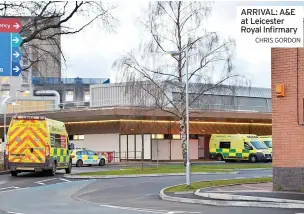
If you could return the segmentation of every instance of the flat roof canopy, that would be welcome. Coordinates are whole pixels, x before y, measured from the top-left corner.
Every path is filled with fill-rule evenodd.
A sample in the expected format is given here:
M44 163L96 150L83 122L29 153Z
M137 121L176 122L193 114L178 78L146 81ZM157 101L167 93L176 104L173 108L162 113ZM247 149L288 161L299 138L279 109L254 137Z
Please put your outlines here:
M45 116L48 118L62 121L63 122L74 122L89 121L112 120L128 119L151 120L171 120L175 121L178 119L170 113L159 110L136 108L128 108L114 107L112 108L98 108L76 109L65 109L57 111L44 112L20 113L17 115L30 115ZM235 112L217 111L190 110L190 121L203 121L242 122L267 123L271 123L271 113L253 112L233 111ZM7 117L7 125L12 117L16 114L8 114ZM0 124L3 125L3 113L0 117Z

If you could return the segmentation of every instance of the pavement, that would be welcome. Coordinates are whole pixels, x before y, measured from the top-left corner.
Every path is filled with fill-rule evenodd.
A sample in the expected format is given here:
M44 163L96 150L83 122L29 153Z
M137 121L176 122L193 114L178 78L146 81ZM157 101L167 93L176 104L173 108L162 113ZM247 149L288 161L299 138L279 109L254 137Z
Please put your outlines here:
M228 200L243 201L252 201L275 202L284 202L284 200L287 202L291 202L304 204L304 193L302 192L275 191L273 189L273 183L261 183L259 184L248 184L236 185L226 186L214 188L207 188L198 190L195 194L198 196L205 197L212 199Z
M304 209L304 193L298 192L274 191L272 183L262 183L258 184L245 184L224 186L214 187L199 189L195 191L181 192L165 192L166 187L160 191L160 196L163 200L194 204L207 205L221 206L226 207L236 206L241 207L249 207L272 208L287 208L296 209L294 208Z

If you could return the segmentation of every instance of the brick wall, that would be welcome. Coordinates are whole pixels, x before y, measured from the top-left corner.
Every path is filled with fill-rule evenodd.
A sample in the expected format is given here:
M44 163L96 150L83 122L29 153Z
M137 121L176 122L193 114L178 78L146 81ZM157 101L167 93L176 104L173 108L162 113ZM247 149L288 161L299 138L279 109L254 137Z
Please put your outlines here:
M304 87L304 48L273 48L271 52L272 99L272 126L273 148L274 185L282 187L283 189L296 190L303 188L304 184L302 184L304 176L304 126L299 125L299 123L303 123L303 109ZM285 97L279 98L275 95L276 85L280 83L285 84Z

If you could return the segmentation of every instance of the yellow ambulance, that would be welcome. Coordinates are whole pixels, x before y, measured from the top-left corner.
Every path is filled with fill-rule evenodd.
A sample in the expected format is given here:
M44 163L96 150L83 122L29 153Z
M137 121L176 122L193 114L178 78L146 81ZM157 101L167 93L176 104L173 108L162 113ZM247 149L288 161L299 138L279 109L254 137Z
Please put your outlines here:
M270 152L272 153L272 135L268 135L264 136L259 136L259 137L264 144L268 147Z
M64 123L59 121L53 120L39 116L17 116L12 118L7 135L7 142L5 156L12 176L17 176L18 173L23 172L43 171L53 176L55 175L57 170L63 169L67 173L71 173L72 167L71 150L73 145L69 144L68 139L68 134Z
M269 151L267 146L263 143L257 135L249 134L212 134L209 144L209 149L210 153L209 155L211 159L215 159L219 161L228 160L244 160L249 161L253 163L261 161L265 162L272 161L272 155Z

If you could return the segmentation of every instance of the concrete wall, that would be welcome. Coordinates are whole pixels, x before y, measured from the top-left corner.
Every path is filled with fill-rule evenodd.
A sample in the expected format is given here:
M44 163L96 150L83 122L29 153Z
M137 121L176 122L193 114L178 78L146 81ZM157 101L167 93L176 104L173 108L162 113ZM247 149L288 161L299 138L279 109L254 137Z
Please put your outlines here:
M163 161L166 160L170 160L170 140L152 140L152 160L159 160Z
M182 145L181 140L171 140L152 140L152 160L157 160L157 159L162 161L167 160L181 160L183 159L182 154ZM190 159L195 160L199 159L198 158L198 140L190 140ZM158 155L157 153L158 150Z
M91 135L84 135L84 140L71 140L75 145L76 148L85 148L97 151L110 152L114 151L117 152L119 151L119 134L93 134Z
M304 128L302 124L303 122L303 109L304 87L304 48L274 48L271 52L271 57L272 65L271 69L272 75L272 126L273 148L273 178L274 188L280 187L283 190L304 190L304 185L303 181L304 173L304 142L303 134ZM285 84L285 97L276 97L276 84Z

